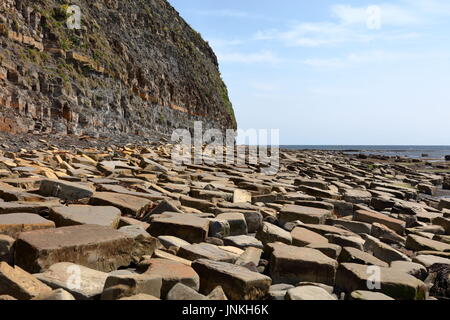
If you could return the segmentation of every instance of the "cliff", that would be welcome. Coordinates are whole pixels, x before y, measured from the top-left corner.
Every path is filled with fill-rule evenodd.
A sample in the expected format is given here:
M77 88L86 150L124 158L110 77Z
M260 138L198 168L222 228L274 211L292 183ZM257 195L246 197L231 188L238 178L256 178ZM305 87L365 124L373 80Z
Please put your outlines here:
M226 128L236 128L236 123L226 87L221 78L216 57L209 45L180 16L166 0L73 0L69 2L62 0L0 0L0 131L15 133L24 133L28 132L101 136L108 136L120 133L143 136L157 134L169 135L174 128L193 128L193 121L202 120L205 127ZM70 29L66 22L75 17L67 13L68 5L77 5L81 12L81 29Z

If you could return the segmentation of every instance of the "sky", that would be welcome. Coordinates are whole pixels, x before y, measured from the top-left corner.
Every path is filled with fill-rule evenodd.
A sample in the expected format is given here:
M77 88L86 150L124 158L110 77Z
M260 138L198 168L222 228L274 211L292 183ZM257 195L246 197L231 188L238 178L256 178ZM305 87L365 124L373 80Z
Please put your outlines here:
M169 0L182 17L208 41L218 57L222 76L228 88L240 129L279 129L279 143L285 145L450 145L450 0L403 0L379 2L359 0L332 1L328 0Z

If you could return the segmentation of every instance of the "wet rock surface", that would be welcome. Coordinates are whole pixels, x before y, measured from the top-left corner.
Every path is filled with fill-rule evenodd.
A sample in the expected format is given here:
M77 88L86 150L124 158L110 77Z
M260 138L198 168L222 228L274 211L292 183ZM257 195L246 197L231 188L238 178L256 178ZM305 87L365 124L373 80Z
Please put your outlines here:
M146 143L73 148L48 142L40 147L0 150L0 264L0 295L2 299L93 300L97 299L116 300L194 299L201 300L269 299L282 300L377 300L448 299L450 254L449 213L448 200L430 196L423 186L431 184L439 190L444 177L437 174L399 167L398 162L363 159L334 152L281 150L280 169L273 175L265 175L257 163L237 166L204 164L180 165L171 162L171 146L161 143ZM69 281L80 271L79 285L74 288Z

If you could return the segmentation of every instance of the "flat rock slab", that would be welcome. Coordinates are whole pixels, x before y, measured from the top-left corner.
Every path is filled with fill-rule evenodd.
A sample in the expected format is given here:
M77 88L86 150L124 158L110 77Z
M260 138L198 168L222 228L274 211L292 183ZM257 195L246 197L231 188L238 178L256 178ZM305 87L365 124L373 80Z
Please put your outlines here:
M252 202L252 194L249 192L244 190L238 189L237 189L233 191L233 203L241 203Z
M354 214L353 218L357 221L369 223L379 223L384 225L397 232L398 234L403 235L405 231L406 222L400 220L378 213L362 210L357 210Z
M395 261L411 261L411 259L403 253L386 244L371 236L367 236L364 245L364 251L373 254L377 258L388 263Z
M253 247L248 247L239 257L236 261L235 264L243 266L249 263L253 263L256 267L258 265L262 254L263 250Z
M352 221L344 219L328 219L327 222L334 226L343 227L357 234L365 233L367 234L371 234L372 226L371 224L356 221ZM352 213L353 215L353 210Z
M428 274L427 268L425 268L422 264L413 262L401 261L395 261L391 263L391 268L398 270L411 275L423 281L425 280Z
M174 247L178 249L183 246L190 245L190 243L184 240L177 237L171 236L159 236L158 239L163 246L167 249L171 248L169 247Z
M351 298L352 300L371 301L382 301L386 300L391 301L396 299L394 299L382 293L377 292L360 290L355 291L351 293Z
M41 181L39 190L39 194L46 196L56 197L65 200L74 200L91 197L93 194L93 190L90 186L79 183L70 182L58 180L48 180L46 179Z
M383 267L389 267L389 264L377 258L370 254L352 247L344 247L338 259L340 263L346 262L367 265L373 265Z
M162 280L161 297L165 297L175 284L181 283L191 288L196 291L198 291L200 287L200 279L198 275L193 268L182 263L165 259L151 259L145 260L139 265L140 268L145 269L144 273L147 274L159 276L163 279Z
M422 265L426 267L426 268L430 268L433 264L438 264L436 263L443 264L450 264L450 259L433 255L421 255L423 254L416 256L413 260L413 261Z
M331 213L331 211L323 209L311 207L302 206L294 205L285 205L281 210L279 216L280 223L283 225L289 222L296 221L298 220L304 223L311 224L324 224L326 219Z
M294 288L288 290L286 294L286 300L297 300L316 301L337 300L337 298L333 296L324 289L317 286L311 286L305 285L307 286L302 286Z
M303 192L309 195L316 197L329 199L340 200L341 196L338 194L331 191L326 190L322 190L318 188L311 187L305 186L300 186L299 185L298 190Z
M273 224L264 221L260 228L256 234L256 239L260 240L264 245L269 243L280 242L288 244L292 244L292 238L291 234L287 231Z
M20 233L23 232L42 229L55 228L55 223L40 216L36 214L28 213L14 213L12 214L6 214L0 215L0 234L4 234L12 237L17 238Z
M200 243L181 247L178 252L178 256L191 261L194 261L198 259L206 259L216 261L228 262L232 263L239 257L227 251L223 250L216 246L208 243Z
M242 236L233 236L227 237L223 239L225 245L237 247L244 250L249 247L252 247L262 249L264 247L262 242L253 237L245 235L240 235Z
M230 227L230 235L233 236L242 235L246 235L248 232L248 228L247 223L245 217L242 213L232 212L229 213L223 213L216 216L217 221L218 220L224 220L228 222Z
M121 212L118 208L110 206L99 206L77 205L68 205L70 206L53 207L49 213L49 218L54 221L57 227L80 225L87 224L107 226L107 227L116 228L118 227L121 215Z
M424 283L416 278L406 273L389 268L365 266L364 265L349 263L342 263L339 267L336 276L336 287L343 290L348 293L358 290L368 290L368 284L374 285L371 291L380 292L398 300L425 300L426 290Z
M96 270L108 272L130 264L132 251L134 246L134 239L114 229L96 225L81 225L51 229L39 230L21 233L16 241L15 256L15 263L27 271L34 273L42 272L46 270L55 263L62 262L71 262L85 266Z
M151 295L157 298L160 298L162 285L162 279L160 276L145 274L129 273L127 274L110 274L105 283L105 285L101 299L104 300L117 300L117 299L138 294L146 294Z
M280 243L274 243L268 245L272 251L270 263L270 274L274 283L297 284L304 281L323 283L329 285L333 285L336 271L338 265L337 261L330 258L321 252L317 250L309 248L292 246Z
M329 241L331 243L336 244L342 247L351 247L355 248L359 250L363 250L363 246L365 242L365 240L358 236L357 235L353 236L343 236L335 234L327 234L326 237Z
M189 287L181 283L177 283L168 293L166 299L166 300L171 301L196 301L207 300L206 296L201 294Z
M10 185L18 188L22 188L26 190L28 190L38 188L43 178L36 178L32 177L30 178L13 178L1 179L1 182L6 183Z
M416 251L424 251L428 250L435 251L450 252L450 244L448 244L438 241L433 240L423 237L416 235L410 234L407 238L406 244L406 248Z
M142 198L124 194L107 192L96 192L90 199L89 204L99 206L113 206L119 208L122 212L124 214L135 216L140 216L144 214L148 211L150 206L152 205L152 201Z
M222 287L225 293L230 300L257 300L265 298L267 296L272 282L270 278L257 272L253 272L244 267L238 266L230 263L213 261L204 259L194 261L191 267L199 274L201 283L200 288L200 292L207 294L218 286Z
M303 224L301 227L317 233L325 237L327 234L331 234L343 236L356 236L356 234L352 232L339 227L327 225L326 225Z
M306 246L308 248L315 249L323 253L327 256L334 260L336 260L340 254L342 250L342 247L338 245L334 244L326 243L322 243L324 244L310 244Z
M51 288L46 285L30 274L19 267L18 266L12 267L5 262L0 262L0 295L8 295L17 299L24 300L29 300L51 292Z
M109 275L108 273L95 270L76 264L66 262L63 262L52 265L46 272L34 274L35 277L50 287L54 289L62 288L70 293L78 300L82 300L99 299L103 291L106 280Z
M369 192L364 190L354 189L350 189L345 191L344 198L345 201L355 204L363 203L368 204L371 202L372 194Z
M6 202L0 202L0 215L4 214L15 213L38 213L54 206L58 206L62 205L58 202L52 201L47 202L34 203L28 203Z
M325 244L329 242L328 239L319 234L304 228L299 227L295 227L291 232L292 240L292 244L295 246L303 247L312 244Z
M168 217L158 217L153 220L147 230L150 234L157 237L160 236L174 236L184 240L190 243L199 243L204 241L208 235L210 222L207 219L185 214L178 214Z

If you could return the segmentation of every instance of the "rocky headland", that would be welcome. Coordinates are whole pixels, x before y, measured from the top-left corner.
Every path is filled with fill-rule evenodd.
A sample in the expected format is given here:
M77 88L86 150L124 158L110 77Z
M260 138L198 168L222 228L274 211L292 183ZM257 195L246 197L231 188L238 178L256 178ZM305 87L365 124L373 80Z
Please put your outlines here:
M170 135L174 128L193 128L194 121L203 121L207 127L221 129L236 128L236 121L226 87L220 76L217 58L207 42L181 18L177 11L165 0L45 0L1 0L0 5L0 130L16 134L33 133L64 134L105 138L123 134L139 137L162 135ZM69 28L68 21L76 16L69 14L69 5L78 7L80 22L79 28Z

